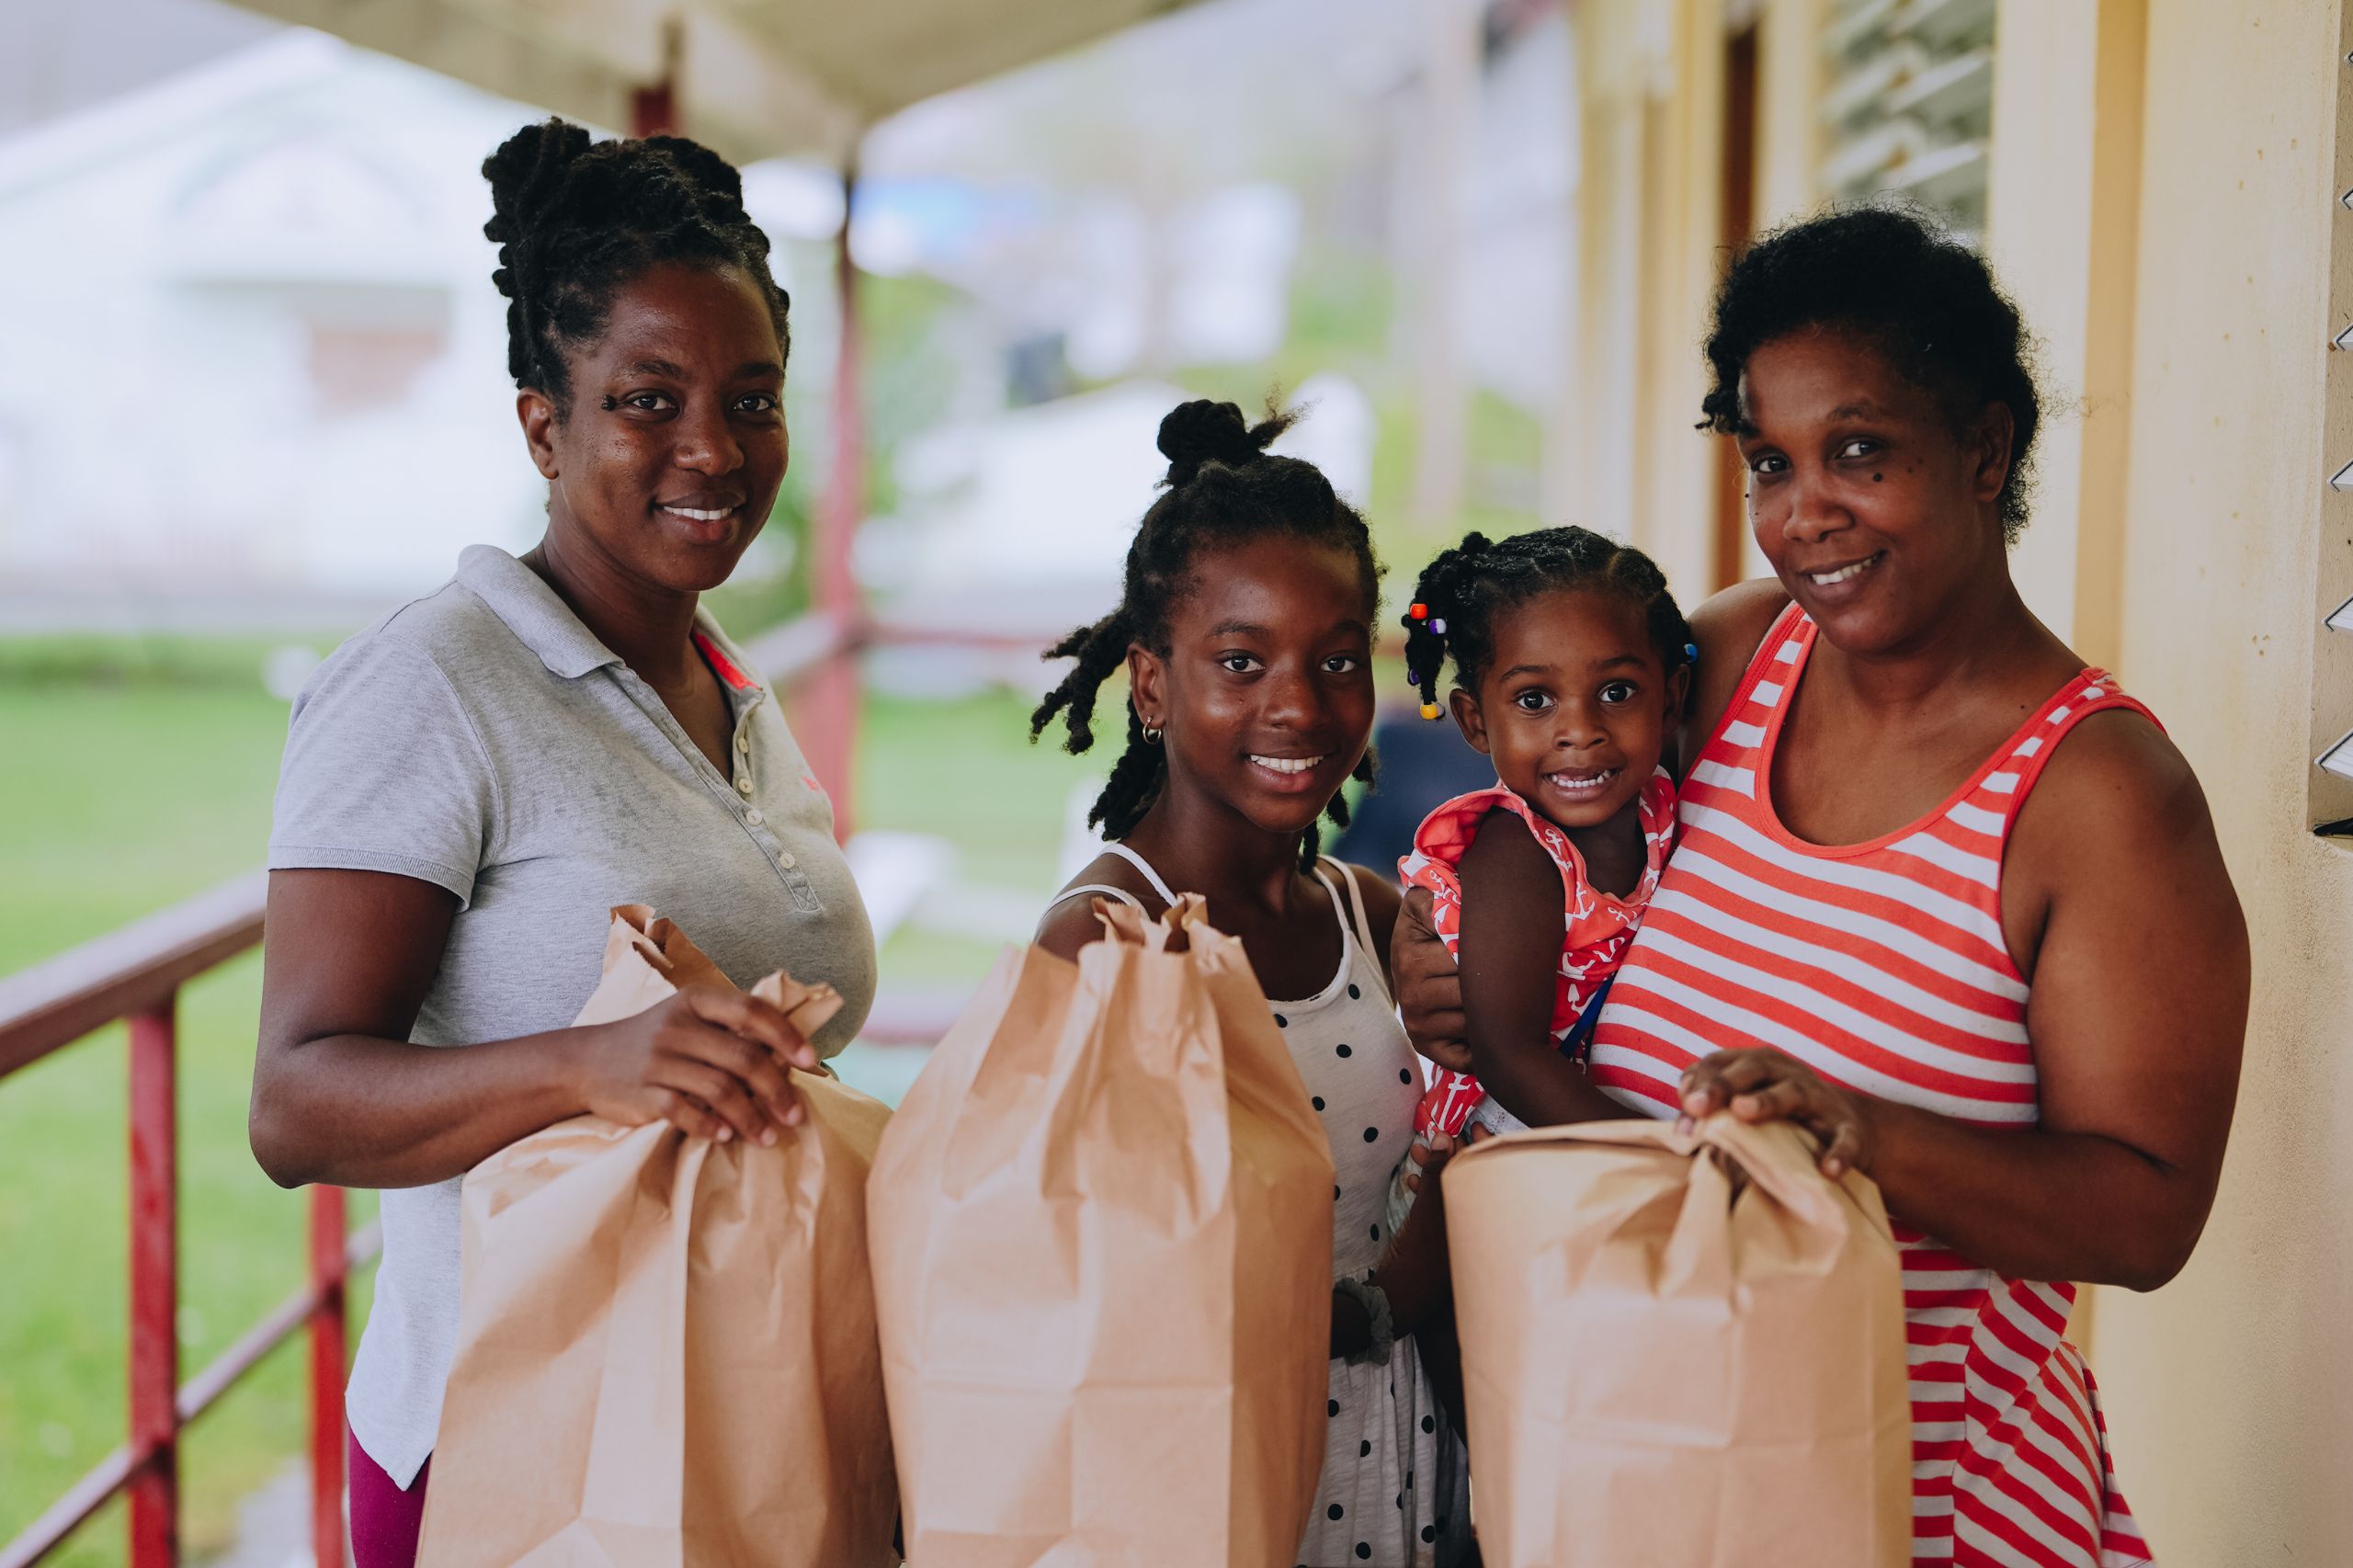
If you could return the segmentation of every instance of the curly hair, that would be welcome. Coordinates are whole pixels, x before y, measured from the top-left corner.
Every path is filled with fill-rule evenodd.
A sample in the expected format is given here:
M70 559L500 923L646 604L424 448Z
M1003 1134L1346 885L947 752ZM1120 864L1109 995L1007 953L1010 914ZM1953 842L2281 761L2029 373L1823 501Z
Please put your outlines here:
M658 264L737 268L752 278L767 302L782 351L789 352L789 298L771 275L767 237L745 213L739 172L718 154L689 139L669 136L594 142L585 129L553 118L518 130L484 160L481 171L492 188L494 213L483 232L500 246L494 281L508 301L508 368L517 386L545 392L566 417L572 396L566 350L597 338L619 288Z
M1735 257L1718 290L1705 350L1714 381L1702 401L1700 428L1737 436L1749 428L1739 397L1739 383L1752 355L1761 347L1811 326L1851 332L1881 352L1898 374L1936 398L1957 430L1993 403L2006 405L2013 420L2012 460L1997 506L2006 539L2014 540L2029 517L2034 443L2043 411L2034 369L2034 346L2018 310L1978 254L1954 239L1929 216L1904 205L1883 201L1798 221L1765 235Z
M1313 464L1265 449L1297 416L1277 412L1252 426L1235 403L1198 400L1180 405L1162 419L1157 448L1169 460L1162 493L1145 513L1125 559L1121 602L1102 619L1078 628L1043 653L1044 659L1075 659L1075 666L1043 699L1030 718L1033 743L1059 716L1066 725L1066 749L1074 756L1091 749L1098 688L1123 663L1131 644L1165 656L1171 652L1169 617L1189 590L1203 554L1218 548L1271 537L1336 545L1355 552L1369 614L1377 604L1381 572L1365 521ZM1167 777L1165 749L1146 741L1140 718L1130 703L1125 745L1086 821L1117 841L1131 833L1158 797ZM1319 835L1311 825L1302 846L1302 869L1313 868ZM1336 793L1324 813L1341 827L1350 820L1344 799ZM1369 784L1375 775L1369 751L1351 776Z
M1581 527L1560 527L1491 540L1476 531L1434 559L1416 581L1414 608L1404 616L1406 665L1427 709L1435 704L1436 683L1449 654L1454 661L1457 686L1473 692L1493 656L1493 629L1495 613L1552 591L1586 588L1616 595L1643 613L1648 634L1668 676L1692 661L1692 635L1659 566L1643 551Z

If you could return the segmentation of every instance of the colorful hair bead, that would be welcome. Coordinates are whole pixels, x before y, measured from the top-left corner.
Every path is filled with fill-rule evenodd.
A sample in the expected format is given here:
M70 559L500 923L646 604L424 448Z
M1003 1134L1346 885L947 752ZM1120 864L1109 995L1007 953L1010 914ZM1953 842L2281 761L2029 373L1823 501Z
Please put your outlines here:
M1421 602L1415 602L1409 607L1408 614L1411 619L1417 621L1426 619L1429 614L1427 605Z
M1429 623L1429 630L1435 635L1442 637L1447 633L1447 622L1442 619L1433 619Z
M1435 702L1425 699L1421 704L1419 710L1420 717L1427 721L1434 721L1439 717L1439 709Z

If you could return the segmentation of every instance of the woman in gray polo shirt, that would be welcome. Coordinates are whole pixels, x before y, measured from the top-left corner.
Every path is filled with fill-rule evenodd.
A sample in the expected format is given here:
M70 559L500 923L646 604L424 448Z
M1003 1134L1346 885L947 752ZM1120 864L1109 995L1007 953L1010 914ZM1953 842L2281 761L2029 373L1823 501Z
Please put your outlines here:
M696 1135L771 1141L801 1116L776 1055L807 1067L856 1031L874 992L872 932L833 835L832 812L773 700L697 601L727 577L767 516L789 460L781 405L788 303L769 275L766 237L745 217L736 171L696 143L667 138L596 144L580 129L554 120L519 131L487 160L522 433L551 493L545 537L520 560L486 546L466 551L453 582L353 637L323 666L295 705L275 810L262 1021L250 1127L256 1158L277 1181L384 1188L382 1269L349 1386L354 1547L360 1568L409 1562L458 1319L459 1176L495 1150L558 1119L590 1111L632 1124L665 1118ZM689 992L636 1019L588 1028L568 1027L597 982L610 904L643 901L674 918L739 986L778 968L838 987L849 1003L814 1042L802 1040L772 1007L726 992Z

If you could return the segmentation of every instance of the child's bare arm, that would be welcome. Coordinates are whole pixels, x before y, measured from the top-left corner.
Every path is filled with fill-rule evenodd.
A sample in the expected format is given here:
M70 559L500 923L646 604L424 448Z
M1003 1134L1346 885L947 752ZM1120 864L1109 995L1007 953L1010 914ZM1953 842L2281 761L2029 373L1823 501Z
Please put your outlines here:
M1631 1113L1590 1083L1580 1065L1562 1058L1550 1034L1563 932L1562 874L1518 816L1497 810L1485 818L1459 868L1463 890L1459 956L1470 1047L1475 1075L1496 1102L1528 1125L1541 1126L1623 1117Z

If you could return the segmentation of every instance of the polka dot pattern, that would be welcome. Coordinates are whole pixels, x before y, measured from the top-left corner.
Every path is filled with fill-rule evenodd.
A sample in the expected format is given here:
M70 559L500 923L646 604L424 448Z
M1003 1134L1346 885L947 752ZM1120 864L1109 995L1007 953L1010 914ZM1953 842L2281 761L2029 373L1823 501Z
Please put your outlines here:
M1398 1218L1390 1211L1400 1162L1410 1142L1421 1082L1415 1057L1390 1005L1380 957L1364 935L1350 929L1343 969L1315 997L1275 1001L1272 1012L1335 1158L1333 1276L1360 1278L1379 1261ZM1331 1362L1324 1468L1296 1561L1318 1568L1363 1563L1379 1568L1433 1568L1441 1556L1454 1561L1457 1543L1437 1521L1443 1513L1465 1514L1461 1442L1449 1430L1419 1424L1438 1404L1410 1337L1396 1346L1389 1364Z

